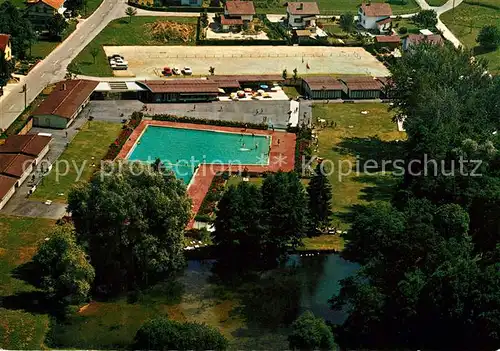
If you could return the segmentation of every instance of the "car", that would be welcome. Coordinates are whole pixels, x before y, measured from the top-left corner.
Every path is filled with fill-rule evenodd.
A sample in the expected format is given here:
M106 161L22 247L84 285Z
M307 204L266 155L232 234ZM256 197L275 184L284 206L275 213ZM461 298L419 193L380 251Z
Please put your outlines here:
M164 67L162 73L167 76L168 75L172 75L172 69L169 67Z
M192 73L193 73L191 68L186 66L186 67L183 68L182 73L185 75L192 75Z
M172 70L172 73L175 75L179 75L181 74L181 70L178 68L174 67Z

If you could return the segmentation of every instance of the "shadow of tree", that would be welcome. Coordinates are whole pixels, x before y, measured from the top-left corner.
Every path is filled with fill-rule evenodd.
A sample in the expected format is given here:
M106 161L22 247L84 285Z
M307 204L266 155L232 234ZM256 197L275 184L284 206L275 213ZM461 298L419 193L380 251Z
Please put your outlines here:
M478 45L473 48L473 54L476 56L480 55L485 54L496 51L496 48L486 48Z
M388 174L385 175L381 174L376 175L363 175L353 178L355 181L367 184L370 184L374 186L368 186L362 189L362 194L359 195L359 198L369 202L374 201L390 201L393 197L398 188L399 180L398 178Z

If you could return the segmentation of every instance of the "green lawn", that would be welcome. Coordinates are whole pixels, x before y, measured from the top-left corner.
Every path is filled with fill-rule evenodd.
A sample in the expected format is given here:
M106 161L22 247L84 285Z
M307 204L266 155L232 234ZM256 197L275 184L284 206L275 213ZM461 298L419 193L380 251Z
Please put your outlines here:
M430 6L437 7L444 5L448 0L426 0L426 1Z
M378 172L369 176L364 172L362 166L359 173L354 170L357 155L362 162L369 159L375 160L380 164L380 159L393 159L397 152L397 146L386 141L405 138L405 134L397 131L397 125L391 121L392 113L388 112L386 104L376 103L357 103L355 104L317 104L313 106L313 118L318 119L324 119L328 122L335 121L337 127L328 127L319 130L318 135L319 145L315 154L327 160L326 169L330 171L334 167L329 177L333 189L332 200L332 206L335 216L333 225L340 228L345 228L348 223L346 218L353 206L377 199L381 200L390 198L391 192L396 180L389 174L383 175ZM363 115L360 111L368 111L368 115ZM370 174L375 172L369 169Z
M34 43L31 47L31 56L34 57L44 58L50 54L60 43L56 41L47 41L41 40ZM67 29L63 33L62 38L63 42L76 28L77 22L78 21L74 20L69 21Z
M134 17L130 23L128 18L117 19L109 23L79 54L72 62L77 67L78 73L86 75L97 76L113 76L112 71L109 66L103 46L137 45L141 46L152 45L179 45L183 44L190 45L195 45L196 18L168 17L141 16ZM192 37L188 43L176 41L169 37L168 42L154 38L148 26L158 20L166 20L181 23L190 24L193 31ZM99 52L95 62L91 54L92 48L98 48Z
M84 15L81 17L85 18L89 17L101 4L103 0L86 0L86 7L84 11Z
M121 124L98 121L92 121L86 123L72 141L69 146L58 159L60 163L59 169L60 177L57 176L57 168L55 164L51 172L43 181L32 196L32 198L40 200L45 200L49 199L58 202L65 202L69 191L77 178L77 169L82 171L80 180L88 180L95 169L92 165L94 162L98 167L100 161L107 151L109 146L117 137L122 127ZM61 162L67 161L69 165L69 170L67 175L62 175L66 169L66 165Z
M29 293L35 291L34 287L22 280L13 277L13 272L15 268L30 260L40 242L51 233L55 221L43 219L10 217L11 216L0 216L0 318L0 348L7 349L40 349L44 348L45 335L48 329L49 319L47 315L42 313L31 313L21 310L25 308L29 310L28 306L33 302L26 298Z
M326 15L339 15L346 12L356 12L359 5L360 5L361 1L346 0L317 0L317 1L321 14ZM257 13L262 13L275 14L286 13L286 8L283 1L275 0L255 0L254 2ZM419 7L414 0L408 0L406 5L403 5L400 0L392 0L388 1L382 0L372 0L372 2L389 2L393 10L393 14L402 14L418 12Z
M477 56L485 59L489 61L489 70L493 72L500 72L500 47L495 51L484 52L475 41L480 30L484 25L493 24L500 28L500 2L497 0L478 0L470 3L463 3L453 10L445 13L440 18L445 24L466 47L474 50Z
M415 23L410 19L401 19L397 21L392 22L395 30L396 30L401 37L405 37L409 34L418 34L420 29L424 29L424 28ZM405 34L400 33L402 27L407 29L407 33ZM433 29L431 28L427 28L432 31Z

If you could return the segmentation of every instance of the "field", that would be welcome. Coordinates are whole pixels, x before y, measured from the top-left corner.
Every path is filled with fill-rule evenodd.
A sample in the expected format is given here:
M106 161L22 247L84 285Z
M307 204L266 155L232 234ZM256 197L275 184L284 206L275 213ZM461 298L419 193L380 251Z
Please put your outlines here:
M58 202L66 202L67 195L77 178L77 168L82 171L81 176L81 180L88 180L95 169L92 165L94 162L98 167L99 162L106 153L110 144L114 141L122 127L120 124L97 121L92 121L86 123L72 141L69 146L58 159L58 161L67 161L69 166L67 175L57 176L57 168L55 165L51 172L38 187L32 198L42 200L48 199ZM66 165L60 163L59 170L62 175L66 169Z
M15 269L30 260L40 242L49 235L54 224L52 220L1 216L0 221L0 314L0 348L7 349L44 349L44 340L49 324L49 319L46 313L38 311L32 297L36 295L35 288L22 280L15 277L16 273Z
M476 41L477 36L479 32L484 25L495 25L500 28L500 2L497 0L477 0L463 3L453 10L447 12L442 15L441 19L445 24L466 47L473 50L478 57L483 58L489 61L489 70L493 72L500 72L500 48L494 51L486 52L479 47Z
M313 105L313 118L318 119L325 119L327 124L333 122L337 124L334 128L329 126L319 130L318 135L319 144L315 153L326 161L325 167L330 173L329 178L333 189L332 206L335 216L334 225L344 229L348 224L349 213L355 205L365 203L369 201L389 199L396 180L389 173L384 175L377 169L370 168L368 173L364 172L363 164L368 160L375 160L380 166L380 160L386 159L391 160L399 155L397 143L389 141L405 138L405 134L397 131L397 125L391 121L392 114L387 111L388 106L380 103L359 103L354 104L319 104ZM361 165L359 173L354 168L357 157ZM366 115L361 114L361 111L369 111Z
M54 41L38 40L31 46L31 56L33 57L44 58L50 54L61 42ZM67 29L63 32L62 37L63 42L76 28L77 22L73 20L68 23Z
M361 1L345 0L319 0L317 1L321 14L326 15L339 15L346 12L356 12ZM254 2L257 13L266 13L271 14L286 13L286 6L283 6L283 2L278 0L256 0ZM403 5L400 0L391 0L390 2L394 14L404 14L418 12L419 8L414 0L408 0L406 5ZM387 2L383 0L374 0L371 2Z
M438 7L443 5L449 0L426 0L426 1L430 6L434 7Z
M169 17L139 16L133 18L129 24L129 19L123 18L112 21L85 47L73 61L77 68L79 74L98 76L112 76L112 71L109 66L103 46L125 46L166 45L179 45L179 41L172 41L167 44L165 41L153 38L149 26L158 20L176 22L190 25L196 32L196 18ZM93 48L98 48L98 54L95 59L95 64L91 53ZM195 33L190 42L185 44L194 44Z

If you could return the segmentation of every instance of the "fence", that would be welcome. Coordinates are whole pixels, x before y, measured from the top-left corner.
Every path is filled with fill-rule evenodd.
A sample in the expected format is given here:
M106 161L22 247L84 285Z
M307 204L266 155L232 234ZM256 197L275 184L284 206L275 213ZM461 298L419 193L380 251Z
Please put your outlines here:
M217 13L222 13L224 8L218 7L204 7L182 6L171 6L159 7L149 6L137 3L131 0L128 0L128 5L142 9L151 11L170 12L187 12L200 13L204 12Z
M351 53L344 52L330 53L290 53L291 54L283 53L255 53L240 54L232 53L210 54L177 54L165 51L158 51L160 52L151 53L148 57L149 59L178 58L195 58L199 59L208 58L287 58L291 57L304 58L336 57L345 57L351 59L361 60L361 56L357 52ZM216 44L211 45L221 45L218 40Z

